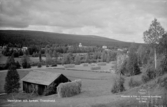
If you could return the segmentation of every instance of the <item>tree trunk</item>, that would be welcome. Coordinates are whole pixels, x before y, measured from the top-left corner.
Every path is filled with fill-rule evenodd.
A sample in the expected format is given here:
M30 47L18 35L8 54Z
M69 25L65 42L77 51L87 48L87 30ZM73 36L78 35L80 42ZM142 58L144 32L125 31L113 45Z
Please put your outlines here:
M154 56L155 66L155 70L157 67L157 59L156 48L154 50Z

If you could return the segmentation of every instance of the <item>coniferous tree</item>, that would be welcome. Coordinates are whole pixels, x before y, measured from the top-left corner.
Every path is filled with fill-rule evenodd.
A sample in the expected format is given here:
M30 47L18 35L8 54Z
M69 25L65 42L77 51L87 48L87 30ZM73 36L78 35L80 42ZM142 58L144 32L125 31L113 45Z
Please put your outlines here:
M19 76L18 71L17 73L16 66L15 65L11 65L7 73L7 75L5 79L6 83L5 81L4 89L7 94L11 93L18 92L20 87L19 78L20 80Z
M9 69L9 68L12 64L15 65L14 55L12 53L12 55L8 57L6 64L6 67L4 68L8 69Z

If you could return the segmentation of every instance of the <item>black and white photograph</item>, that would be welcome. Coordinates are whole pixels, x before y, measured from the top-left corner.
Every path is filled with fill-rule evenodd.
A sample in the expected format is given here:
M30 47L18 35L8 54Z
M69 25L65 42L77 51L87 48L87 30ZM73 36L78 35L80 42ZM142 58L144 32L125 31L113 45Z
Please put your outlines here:
M0 0L0 107L167 107L167 0Z

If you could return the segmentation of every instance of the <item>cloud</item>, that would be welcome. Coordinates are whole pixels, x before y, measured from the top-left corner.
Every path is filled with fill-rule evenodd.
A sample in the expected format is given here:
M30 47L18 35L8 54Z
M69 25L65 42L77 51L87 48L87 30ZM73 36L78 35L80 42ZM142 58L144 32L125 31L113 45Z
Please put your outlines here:
M39 30L52 32L67 33L87 35L97 35L111 38L120 40L129 41L143 42L142 37L144 31L148 29L151 22L156 17L158 20L165 29L167 29L167 20L166 22L167 14L167 0L108 0L39 0L1 0L0 9L0 29L6 29L8 28L30 30Z

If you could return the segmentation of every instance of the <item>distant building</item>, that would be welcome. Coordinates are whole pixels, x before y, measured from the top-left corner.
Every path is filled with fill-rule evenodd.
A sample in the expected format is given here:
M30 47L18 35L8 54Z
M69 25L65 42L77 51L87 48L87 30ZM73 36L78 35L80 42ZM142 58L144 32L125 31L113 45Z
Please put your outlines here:
M82 47L82 43L79 43L79 47Z
M105 46L102 46L103 49L107 49L107 46L103 45Z
M122 52L128 53L126 52L128 51L127 48L123 48L123 49L118 48L117 51Z
M28 48L29 47L22 47L22 51L25 52Z

